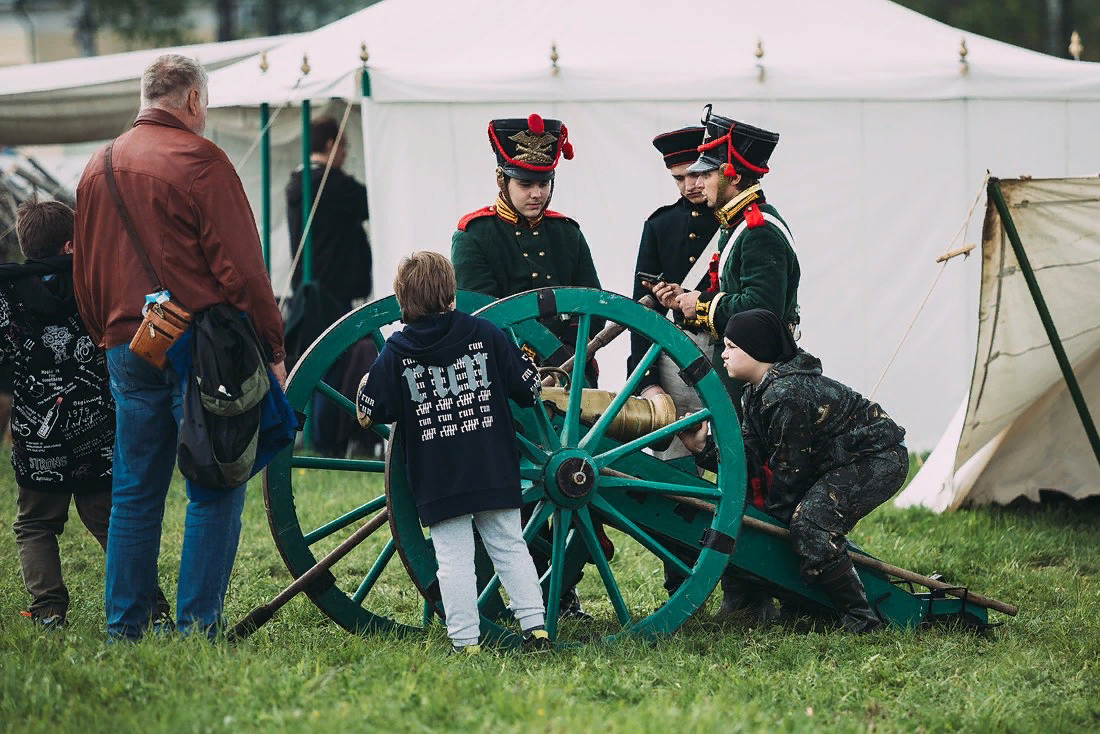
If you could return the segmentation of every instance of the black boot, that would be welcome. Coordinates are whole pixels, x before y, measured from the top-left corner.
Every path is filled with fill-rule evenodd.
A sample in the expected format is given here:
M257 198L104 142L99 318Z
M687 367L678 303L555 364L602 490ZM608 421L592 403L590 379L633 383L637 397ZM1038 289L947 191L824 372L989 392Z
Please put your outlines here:
M594 618L583 610L575 586L563 592L560 599L559 610L559 619L571 619L585 621L590 621Z
M723 596L722 603L715 617L716 620L724 620L736 615L742 615L754 624L767 624L776 618L777 612L771 594L726 570L720 580Z
M861 580L850 558L845 556L838 565L819 575L817 582L835 606L839 616L839 622L845 631L856 633L864 633L873 631L882 627L882 622L869 603Z

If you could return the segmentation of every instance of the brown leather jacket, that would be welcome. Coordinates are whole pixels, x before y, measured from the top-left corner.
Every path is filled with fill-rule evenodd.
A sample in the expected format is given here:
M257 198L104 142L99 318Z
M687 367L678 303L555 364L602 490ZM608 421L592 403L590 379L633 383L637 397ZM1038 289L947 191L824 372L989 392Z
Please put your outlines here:
M146 109L139 114L132 128L114 141L113 164L119 193L147 252L151 265L174 298L193 313L225 301L248 314L278 363L284 358L283 325L264 264L255 222L240 180L225 153L213 143L189 130L177 117L160 109ZM104 349L130 342L141 320L141 307L152 286L128 236L106 185L102 148L89 161L78 185L74 238L74 288L79 310L90 334Z

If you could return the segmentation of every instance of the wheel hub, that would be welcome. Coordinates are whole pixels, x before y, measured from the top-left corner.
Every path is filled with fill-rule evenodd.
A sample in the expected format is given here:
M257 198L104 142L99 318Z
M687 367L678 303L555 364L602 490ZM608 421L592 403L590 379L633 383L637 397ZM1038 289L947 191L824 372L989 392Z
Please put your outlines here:
M545 484L547 493L554 502L560 506L574 508L586 505L590 502L598 485L599 473L588 453L575 449L564 449L552 456L545 468Z

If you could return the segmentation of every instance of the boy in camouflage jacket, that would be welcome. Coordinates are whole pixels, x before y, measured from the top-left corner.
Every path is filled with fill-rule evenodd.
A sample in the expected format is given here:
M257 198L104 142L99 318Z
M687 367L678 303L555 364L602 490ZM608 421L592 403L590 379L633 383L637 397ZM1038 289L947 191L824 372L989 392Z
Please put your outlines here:
M857 522L900 490L907 474L908 456L903 441L905 433L880 407L844 385L823 375L819 359L796 347L788 329L774 313L760 308L732 315L725 329L723 363L730 377L748 382L742 397L744 416L742 431L750 480L750 500L759 508L788 523L792 545L801 562L801 573L805 581L818 584L838 609L842 626L849 631L866 632L882 625L867 600L863 586L847 552L847 535ZM698 452L697 462L715 467L717 452L702 431L685 439L685 444Z

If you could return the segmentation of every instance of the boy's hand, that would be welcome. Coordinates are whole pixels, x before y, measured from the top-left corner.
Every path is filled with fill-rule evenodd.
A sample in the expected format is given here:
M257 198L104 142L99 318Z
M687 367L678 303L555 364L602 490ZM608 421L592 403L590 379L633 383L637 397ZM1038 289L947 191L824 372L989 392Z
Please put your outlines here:
M687 449L693 454L698 454L705 448L709 425L709 421L704 421L694 428L686 430L677 434L678 437Z
M271 363L270 367L274 374L281 388L285 391L287 376L285 365L283 361L276 363Z

